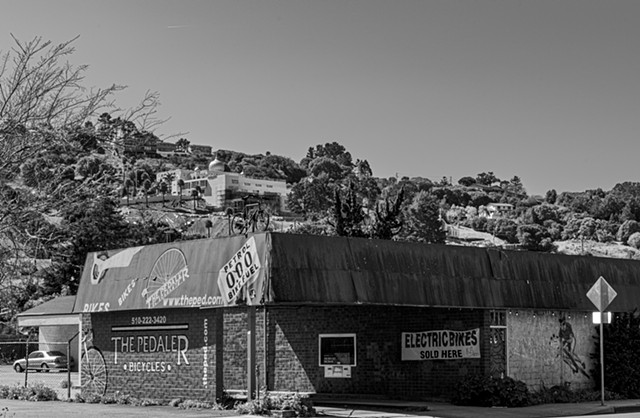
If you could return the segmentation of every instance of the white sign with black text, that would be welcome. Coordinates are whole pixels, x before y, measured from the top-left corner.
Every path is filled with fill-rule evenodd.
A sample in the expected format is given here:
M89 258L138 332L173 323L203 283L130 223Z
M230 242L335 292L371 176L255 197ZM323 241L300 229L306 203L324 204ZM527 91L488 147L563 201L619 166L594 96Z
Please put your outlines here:
M449 360L475 358L480 358L480 347L479 340L480 328L463 331L439 330L416 332L406 332L402 333L402 343L401 358L403 361L422 360Z

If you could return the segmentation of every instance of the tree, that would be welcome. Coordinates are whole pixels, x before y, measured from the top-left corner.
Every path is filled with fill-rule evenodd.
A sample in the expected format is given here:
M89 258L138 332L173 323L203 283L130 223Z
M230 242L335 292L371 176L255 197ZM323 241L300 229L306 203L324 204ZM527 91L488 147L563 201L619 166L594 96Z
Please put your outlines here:
M182 194L185 184L184 180L183 179L179 179L177 182L177 184L179 192L179 205L182 206Z
M551 251L555 248L549 234L543 226L536 224L529 224L527 225L521 225L518 227L517 236L521 246L527 250L534 251L547 252Z
M127 202L127 206L129 206L130 190L133 189L135 190L133 180L132 180L129 178L127 178L124 183L124 193L126 197Z
M551 189L547 191L545 197L545 201L550 204L555 204L557 199L557 193L555 189Z
M640 223L634 220L628 220L623 223L619 228L616 235L616 240L622 242L623 244L627 244L629 238L632 234L636 232L640 232Z
M429 192L420 191L414 197L411 203L406 210L404 217L405 221L403 231L403 239L409 241L431 243L444 243L446 236L443 223L440 217L440 212L439 199Z
M487 232L491 232L494 236L504 240L510 243L518 243L517 234L517 224L514 220L502 217L487 219L486 228Z
M152 185L150 178L146 175L143 179L142 186L145 196L145 201L146 207L149 207L148 200L148 195Z
M640 249L640 232L636 232L632 234L631 234L629 238L628 239L628 245L633 248Z
M351 155L344 146L336 142L328 143L322 145L317 145L314 149L310 147L306 158L314 159L324 157L331 159L335 161L342 166L349 168L353 167L353 164Z
M458 184L464 186L470 186L476 183L476 182L475 178L468 176L464 176L466 177L463 177L458 180Z
M527 210L526 215L527 221L530 223L535 223L541 225L547 220L558 221L559 219L559 214L557 208L554 206L546 204L538 205L532 207Z
M363 160L357 159L355 165L356 169L357 167L358 175L361 177L371 177L373 176L373 172L367 160Z
M344 176L343 167L336 161L327 157L319 157L310 162L309 167L309 173L315 177L317 177L324 174L333 180L341 180Z
M202 188L200 186L196 186L191 192L191 196L193 199L193 204L194 212L197 208L197 201L200 196L202 192Z
M484 185L489 186L495 183L501 181L494 174L492 171L488 172L479 173L476 178L476 182L481 185Z
M23 42L12 36L16 46L2 57L0 68L0 120L9 121L21 125L27 124L54 127L78 125L83 123L98 110L113 105L106 100L115 92L122 90L122 87L114 85L105 89L92 90L87 93L80 86L88 67L84 65L77 67L62 61L74 52L73 43L78 37L54 46L51 41L45 41L40 37L36 37L30 41Z
M208 238L212 237L211 236L211 230L213 226L211 219L206 219L205 223L205 227L207 230L208 234Z
M334 200L334 206L332 216L332 223L338 236L361 237L366 237L363 224L365 217L361 203L359 202L353 185L350 183L347 190L346 197L342 198L340 190L336 189Z
M258 166L264 171L272 174L264 176L267 178L285 179L288 184L295 184L308 175L306 170L302 169L299 165L289 158L270 154L259 161Z
M105 130L90 122L105 108L114 107L110 96L123 88L114 85L105 89L85 89L82 83L87 66L74 67L66 61L73 51L72 40L56 46L37 37L26 43L14 38L15 47L0 57L0 202L0 277L7 272L15 272L16 260L32 259L30 265L45 265L32 260L46 260L49 266L29 273L29 278L19 290L12 288L9 298L21 309L32 301L55 294L73 294L88 249L96 247L75 245L79 240L92 239L97 246L106 235L117 237L117 242L109 240L108 245L122 247L134 242L148 242L150 235L146 233L133 239L121 230L112 235L111 231L119 228L117 220L106 213L104 207L107 201L115 207L124 190L122 161L118 154L120 146L113 129L114 120L108 114L100 118ZM144 123L153 117L147 102L128 114ZM100 226L95 233L83 237L84 231L78 226L94 215ZM124 232L136 229L127 227Z
M605 385L605 389L629 399L634 399L640 397L640 315L636 310L629 312L615 313L612 323L605 326L603 332ZM600 382L600 355L594 354L599 352L600 334L595 332L594 341L593 360L594 382Z
M371 233L372 238L389 240L399 233L403 224L402 213L402 206L404 195L403 189L401 189L393 203L390 203L389 198L385 198L384 203L375 205L375 221Z
M177 140L176 144L176 148L179 149L186 151L187 151L190 144L190 140L189 142L186 138L181 138Z
M295 213L301 214L308 218L315 218L322 217L333 206L333 198L336 187L336 183L332 181L324 174L319 177L308 177L302 180L297 184L293 186L288 197L289 208Z
M168 186L166 182L167 181L162 180L159 184L159 189L162 195L162 205L164 208L165 204L165 196L168 190Z

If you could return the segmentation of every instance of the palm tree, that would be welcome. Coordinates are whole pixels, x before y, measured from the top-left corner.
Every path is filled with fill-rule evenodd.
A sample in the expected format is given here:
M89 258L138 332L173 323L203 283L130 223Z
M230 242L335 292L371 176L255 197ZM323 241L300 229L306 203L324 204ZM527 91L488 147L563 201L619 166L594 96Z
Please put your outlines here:
M162 195L162 205L164 208L165 202L165 196L168 190L168 186L166 182L164 181L165 180L161 181L159 185L159 189Z
M133 186L133 181L129 178L125 180L123 190L124 188L124 193L126 194L127 202L127 207L129 204L129 198L130 194L129 192L130 190Z
M199 197L199 193L198 188L194 188L191 192L191 195L193 199L193 205L194 211L196 210L196 206L198 197Z
M181 207L182 203L182 192L185 185L184 181L183 179L179 179L177 182L177 185L179 189L179 204Z
M142 186L145 191L145 197L146 207L149 207L148 202L148 194L152 184L150 179L149 179L147 175L147 178L143 180L143 182Z
M208 234L209 239L211 236L211 229L213 225L211 219L207 219L205 222L205 227L207 228Z

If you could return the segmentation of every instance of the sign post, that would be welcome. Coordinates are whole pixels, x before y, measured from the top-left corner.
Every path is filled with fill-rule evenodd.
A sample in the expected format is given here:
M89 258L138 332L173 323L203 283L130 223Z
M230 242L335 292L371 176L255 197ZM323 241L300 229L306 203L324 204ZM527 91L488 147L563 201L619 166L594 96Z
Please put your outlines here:
M586 295L600 312L600 317L602 317L604 311L618 294L601 275L593 286L589 290ZM604 406L604 359L603 336L603 322L601 319L600 323L600 357L601 379L601 405Z

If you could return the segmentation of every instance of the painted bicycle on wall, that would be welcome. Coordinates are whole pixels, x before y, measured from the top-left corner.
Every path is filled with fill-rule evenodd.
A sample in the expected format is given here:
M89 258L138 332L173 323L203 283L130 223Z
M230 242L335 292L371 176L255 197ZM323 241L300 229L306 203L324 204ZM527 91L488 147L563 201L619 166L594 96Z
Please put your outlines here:
M106 393L107 383L107 372L106 363L102 354L98 348L93 346L93 331L89 330L83 334L82 342L83 352L81 360L81 385L83 394L102 396Z

